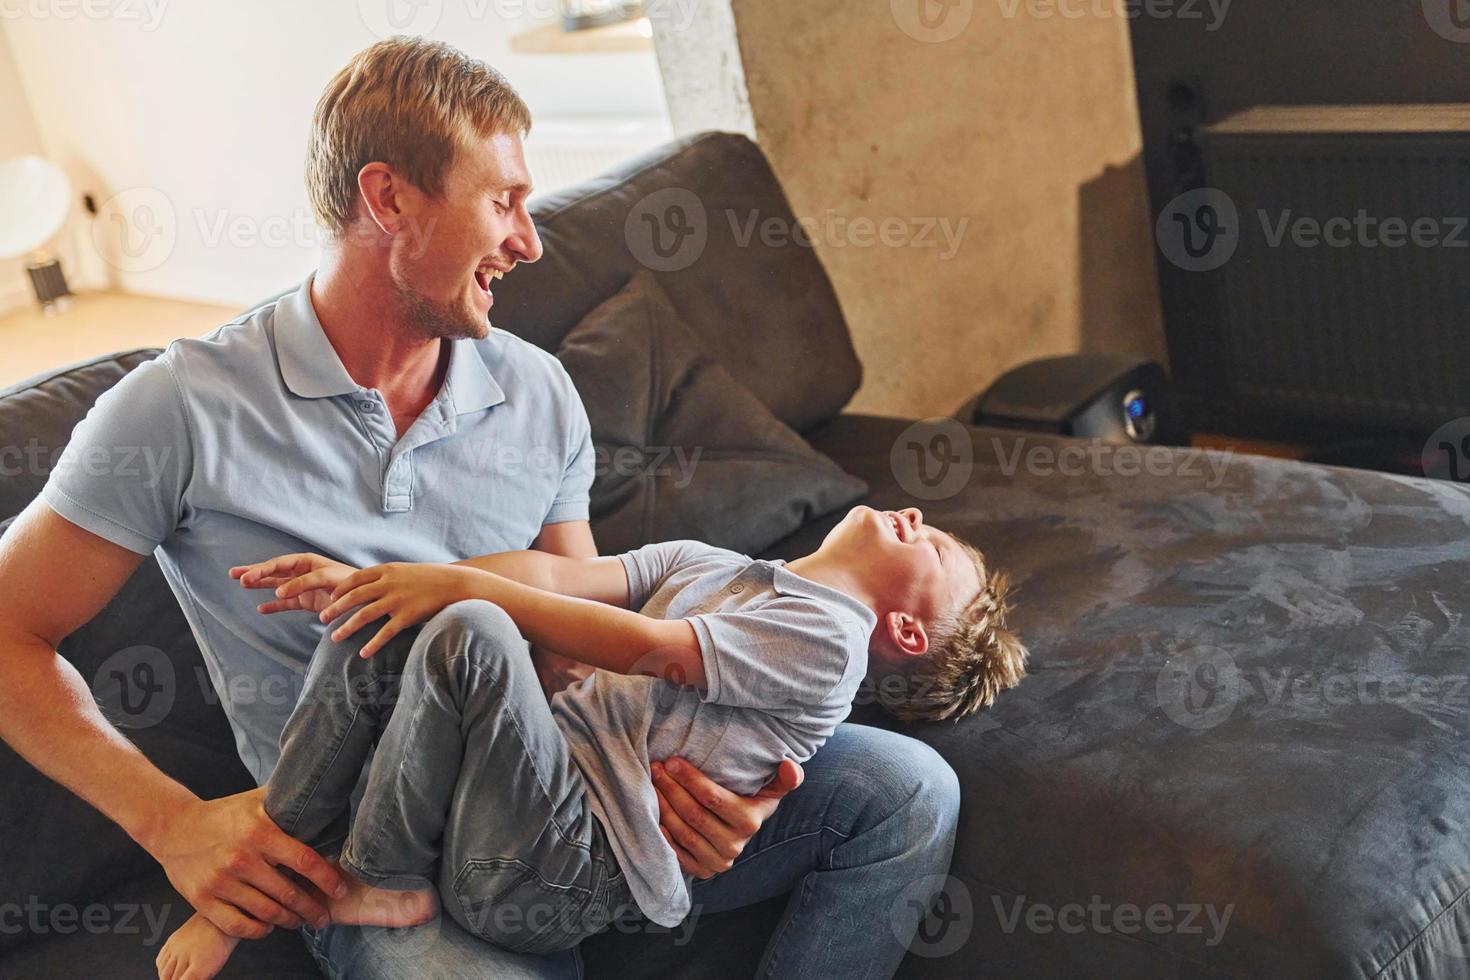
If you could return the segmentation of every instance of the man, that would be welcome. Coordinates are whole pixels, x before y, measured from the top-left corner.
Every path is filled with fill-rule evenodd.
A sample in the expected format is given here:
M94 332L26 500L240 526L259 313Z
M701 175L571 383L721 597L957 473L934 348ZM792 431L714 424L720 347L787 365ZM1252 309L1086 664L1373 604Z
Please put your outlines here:
M523 102L495 71L443 45L400 37L363 51L330 83L317 108L308 156L307 184L318 218L334 235L317 272L299 290L199 340L180 341L108 392L75 432L66 459L0 546L0 736L37 767L96 806L157 858L182 896L231 936L258 938L275 926L300 927L331 976L575 976L577 957L519 958L477 941L443 917L411 963L373 953L363 930L327 924L322 903L281 871L289 868L329 894L343 885L333 868L266 818L257 793L204 802L158 770L99 714L82 679L55 651L59 642L103 607L147 554L156 553L199 642L247 767L259 782L270 775L294 698L266 696L288 678L296 692L322 628L306 613L263 616L226 569L286 552L326 551L356 567L391 560L440 562L528 547L572 557L596 554L587 519L594 458L585 411L556 359L487 325L495 280L542 253L526 204L531 188L521 142L531 120ZM702 879L694 899L702 913L744 905L796 889L785 919L766 951L764 971L784 975L891 975L919 915L903 890L948 867L958 803L956 777L930 749L900 736L845 724L802 773L792 764L758 798L736 798L678 759L654 768L663 825L684 869ZM146 479L96 465L96 459L148 447L167 465ZM537 654L542 684L552 692L576 676L569 664ZM527 465L496 467L504 446L516 446ZM307 594L287 608L318 609L321 597Z

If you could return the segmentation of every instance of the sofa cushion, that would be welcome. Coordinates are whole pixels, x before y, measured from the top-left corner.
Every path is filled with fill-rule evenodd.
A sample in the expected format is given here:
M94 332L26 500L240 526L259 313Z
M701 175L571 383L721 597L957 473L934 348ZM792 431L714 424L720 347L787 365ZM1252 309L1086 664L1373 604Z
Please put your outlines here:
M868 485L848 475L771 414L744 386L708 357L651 275L640 273L567 335L558 353L587 407L597 451L598 475L593 488L592 523L600 548L607 553L624 552L656 540L695 539L745 553L758 552L811 520L864 496Z
M520 267L496 285L493 323L550 351L590 312L619 289L634 272L651 270L707 353L750 390L779 419L800 432L838 413L856 391L862 375L840 306L818 257L799 234L785 237L761 234L761 227L795 229L796 218L761 149L741 135L707 133L672 143L592 180L535 200L531 210L545 247L545 256L534 265ZM673 261L662 261L651 242L656 228Z
M1038 976L1411 978L1467 976L1470 925L1470 604L1470 487L1189 448L1095 446L1086 441L941 424L844 415L809 435L814 446L869 482L876 507L920 506L931 524L969 537L1018 582L1014 620L1032 650L1031 676L975 718L902 728L937 749L959 773L964 800L946 906L951 922L933 922L900 977ZM792 558L819 543L830 517L775 546L768 556ZM899 728L864 699L851 720Z
M83 418L99 396L139 364L158 356L159 349L140 349L112 355L60 369L0 390L0 521L18 513L38 494L77 423Z

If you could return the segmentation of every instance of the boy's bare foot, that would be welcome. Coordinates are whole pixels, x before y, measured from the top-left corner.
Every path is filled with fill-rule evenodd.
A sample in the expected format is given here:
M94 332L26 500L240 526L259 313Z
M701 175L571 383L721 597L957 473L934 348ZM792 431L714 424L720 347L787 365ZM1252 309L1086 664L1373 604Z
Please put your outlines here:
M207 980L217 975L226 963L239 941L222 932L203 916L196 913L179 929L169 937L155 961L161 980Z
M335 923L360 926L380 926L394 928L404 928L423 924L433 919L438 911L437 892L432 888L409 891L396 891L368 886L343 868L342 878L348 885L348 894L342 898L329 898L328 905L330 918Z

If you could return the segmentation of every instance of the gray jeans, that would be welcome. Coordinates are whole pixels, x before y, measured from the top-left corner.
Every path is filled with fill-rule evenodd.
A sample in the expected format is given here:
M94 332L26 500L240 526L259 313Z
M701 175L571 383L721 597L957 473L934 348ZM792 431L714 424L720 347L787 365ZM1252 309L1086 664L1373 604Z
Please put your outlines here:
M357 655L378 625L367 626L343 644L324 639L313 656L302 696L282 734L282 756L267 785L266 811L285 832L326 852L342 841L339 859L345 869L369 885L399 890L436 886L445 912L472 934L512 951L542 953L565 949L636 909L602 827L588 806L586 787L541 690L527 645L506 613L488 602L452 604L417 631L405 631L368 661ZM369 754L372 758L361 802L349 818L350 799Z

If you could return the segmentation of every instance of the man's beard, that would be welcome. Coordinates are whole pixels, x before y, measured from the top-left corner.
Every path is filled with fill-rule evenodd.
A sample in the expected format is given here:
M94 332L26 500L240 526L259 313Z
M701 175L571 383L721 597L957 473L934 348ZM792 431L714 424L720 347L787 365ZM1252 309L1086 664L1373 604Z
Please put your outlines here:
M453 340L462 339L482 339L488 335L488 321L479 317L471 311L451 303L436 302L406 287L399 287L398 296L404 323L412 330L428 338Z

